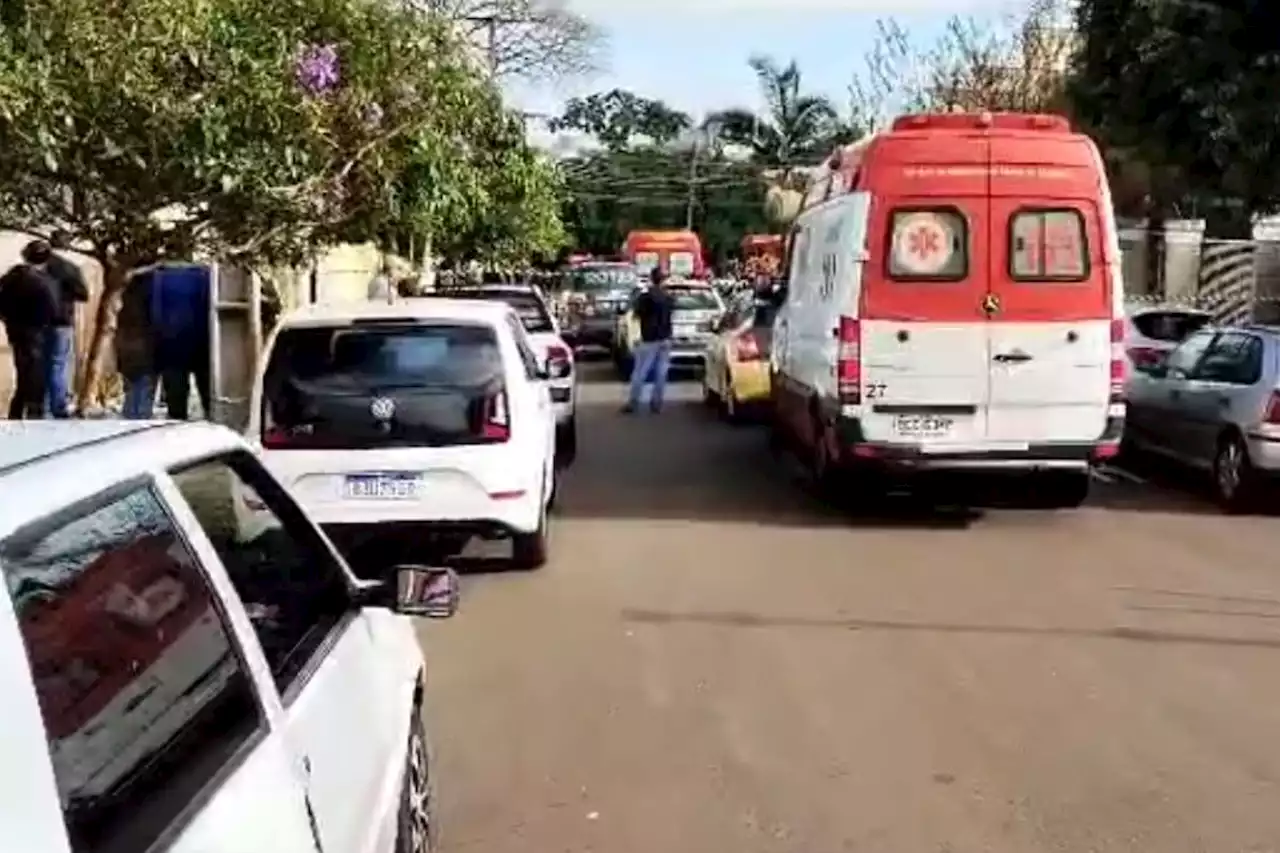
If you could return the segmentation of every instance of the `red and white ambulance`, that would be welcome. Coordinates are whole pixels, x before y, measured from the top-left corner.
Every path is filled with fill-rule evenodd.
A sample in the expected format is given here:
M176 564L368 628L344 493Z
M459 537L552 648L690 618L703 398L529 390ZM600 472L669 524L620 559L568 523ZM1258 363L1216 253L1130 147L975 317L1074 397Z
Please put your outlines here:
M882 474L945 470L1037 476L1039 503L1075 507L1087 497L1090 465L1116 454L1124 418L1123 296L1117 235L1105 172L1097 147L1058 116L984 113L905 116L889 130L837 151L820 172L789 235L786 291L772 339L775 444L798 450L823 484L835 478L846 488L884 484Z

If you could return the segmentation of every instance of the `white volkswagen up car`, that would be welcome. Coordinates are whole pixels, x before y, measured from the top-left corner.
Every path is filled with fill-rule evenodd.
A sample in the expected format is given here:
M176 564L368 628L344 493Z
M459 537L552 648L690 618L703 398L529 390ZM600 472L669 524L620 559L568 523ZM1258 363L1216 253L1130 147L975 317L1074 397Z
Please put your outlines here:
M555 420L543 367L515 310L501 302L422 298L397 301L308 306L284 318L271 340L252 398L249 438L260 443L265 464L281 479L354 564L370 568L376 556L386 566L457 553L474 537L511 540L513 562L524 568L538 568L547 560L549 508L555 491Z
M0 568L8 594L0 594L0 689L5 746L0 785L0 819L14 853L239 853L252 849L283 853L398 853L433 849L432 798L422 720L424 665L412 624L402 614L449 616L457 606L457 577L446 570L402 568L390 582L359 582L316 527L237 435L209 424L128 422L0 423Z

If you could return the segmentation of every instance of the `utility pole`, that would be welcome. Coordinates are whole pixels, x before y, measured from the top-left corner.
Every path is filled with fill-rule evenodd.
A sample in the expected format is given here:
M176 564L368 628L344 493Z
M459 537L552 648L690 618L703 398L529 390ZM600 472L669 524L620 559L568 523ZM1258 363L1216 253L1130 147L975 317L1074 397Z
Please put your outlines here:
M475 15L464 18L469 23L482 25L485 31L486 39L486 53L487 61L491 74L496 76L498 69L498 27L527 23L526 19L497 15Z
M691 163L686 214L686 230L692 230L693 226L696 201L696 187L699 144L695 138L691 154Z

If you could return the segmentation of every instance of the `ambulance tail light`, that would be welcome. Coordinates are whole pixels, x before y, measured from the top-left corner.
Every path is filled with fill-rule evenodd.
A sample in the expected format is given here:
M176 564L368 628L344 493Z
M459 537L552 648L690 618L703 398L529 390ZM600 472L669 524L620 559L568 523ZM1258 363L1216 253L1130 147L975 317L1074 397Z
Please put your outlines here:
M1110 333L1110 400L1112 404L1123 403L1125 398L1125 384L1127 377L1127 362L1124 344L1126 325L1124 319L1116 319L1111 322Z
M852 405L860 403L861 375L860 342L860 322L855 318L841 315L836 333L839 343L837 359L837 388L841 404Z

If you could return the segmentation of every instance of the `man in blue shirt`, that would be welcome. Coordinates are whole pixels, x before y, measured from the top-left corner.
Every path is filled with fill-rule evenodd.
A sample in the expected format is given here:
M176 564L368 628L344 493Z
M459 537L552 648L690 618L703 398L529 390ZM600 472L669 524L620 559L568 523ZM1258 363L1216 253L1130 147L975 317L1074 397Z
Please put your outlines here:
M673 299L665 287L666 274L659 268L651 270L651 287L638 296L634 310L640 327L640 342L635 348L633 373L630 378L629 399L622 412L629 414L638 411L646 382L652 381L649 409L656 414L662 409L671 353Z

